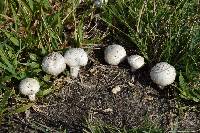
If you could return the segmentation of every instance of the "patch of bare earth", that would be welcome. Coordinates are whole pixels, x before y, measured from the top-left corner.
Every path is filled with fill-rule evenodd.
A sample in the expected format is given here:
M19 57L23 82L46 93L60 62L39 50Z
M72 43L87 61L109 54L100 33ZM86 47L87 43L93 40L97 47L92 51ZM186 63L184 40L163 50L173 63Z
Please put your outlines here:
M91 123L100 122L121 128L122 127L130 128L141 127L146 124L147 120L159 128L164 129L164 131L169 131L177 127L177 130L198 131L200 123L199 118L199 114L194 112L185 112L180 116L176 101L173 95L173 90L167 88L164 90L160 90L151 82L147 68L144 68L135 73L135 81L132 80L132 75L126 62L119 66L110 66L99 60L91 53L89 66L81 69L79 77L75 79L63 76L56 80L54 84L56 90L54 93L47 96L36 103L27 115L21 114L12 118L15 122L12 127L6 129L4 126L4 131L13 132L44 132L45 129L51 132L62 131L65 129L70 132L82 132L85 127L86 120ZM116 94L113 93L113 89L117 89Z

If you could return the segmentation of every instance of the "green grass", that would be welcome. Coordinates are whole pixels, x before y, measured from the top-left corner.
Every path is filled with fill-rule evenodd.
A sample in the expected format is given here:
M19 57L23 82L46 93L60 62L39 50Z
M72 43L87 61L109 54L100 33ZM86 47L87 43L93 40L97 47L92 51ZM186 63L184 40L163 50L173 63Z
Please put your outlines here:
M51 77L42 72L41 67L41 63L42 57L50 52L55 51L63 52L70 47L92 47L93 44L102 42L107 33L96 32L95 36L87 37L93 29L92 22L95 18L95 14L99 9L94 8L90 0L80 5L78 0L70 0L63 2L60 0L56 0L51 3L47 0L1 0L0 3L0 96L0 115L3 121L3 116L23 112L35 103L30 103L18 93L18 84L20 80L26 77L36 77L40 82L42 86L38 96L42 97L54 91L51 85L48 81ZM101 9L100 19L107 23L109 28L110 36L114 37L116 40L132 46L137 50L137 53L144 56L149 66L153 66L156 62L166 61L175 66L178 74L174 87L178 89L181 97L198 102L200 101L200 24L200 0L116 0L116 2L111 1ZM9 99L15 99L15 105L8 107ZM91 26L86 31L85 26Z
M128 127L120 128L114 127L104 123L99 122L97 123L93 123L87 122L85 129L84 130L83 129L84 133L162 133L165 131L158 126L149 120L144 116L144 120L143 124L134 128L126 128Z

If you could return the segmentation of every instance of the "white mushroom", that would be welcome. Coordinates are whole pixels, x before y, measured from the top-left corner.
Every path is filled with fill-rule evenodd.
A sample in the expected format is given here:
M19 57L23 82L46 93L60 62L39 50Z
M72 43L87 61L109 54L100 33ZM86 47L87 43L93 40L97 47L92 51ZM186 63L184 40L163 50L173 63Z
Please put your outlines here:
M93 0L95 6L100 7L104 4L107 4L108 2L108 0Z
M126 56L126 52L124 48L125 47L123 47L119 45L113 44L115 45L110 45L105 49L104 54L104 58L107 63L111 65L117 65L124 60Z
M133 72L140 68L144 65L145 61L144 63L144 58L138 55L132 55L127 58L128 60L128 62L131 67L131 71Z
M53 52L44 57L43 61L42 62L42 68L46 73L56 76L65 70L66 66L65 59L60 53L56 52Z
M35 100L35 96L37 92L38 92L40 87L39 82L35 79L31 78L28 78L24 79L20 82L19 87L20 92L24 95L27 95L29 97L30 101L34 101Z
M165 88L164 87L173 83L175 79L176 75L176 71L174 67L166 62L161 62L159 63L158 63L151 69L150 76L153 82L157 84L159 84L157 85L161 88Z
M81 48L73 48L69 49L69 50L65 52L64 56L66 64L70 67L70 75L73 77L77 77L78 75L79 70L81 66L86 66L88 61L88 56L86 52Z
M143 66L145 62L144 63L144 58L138 55L132 55L127 58L128 62L131 67L131 71L134 72L138 69L142 67ZM132 79L133 82L135 78L135 77L133 74Z

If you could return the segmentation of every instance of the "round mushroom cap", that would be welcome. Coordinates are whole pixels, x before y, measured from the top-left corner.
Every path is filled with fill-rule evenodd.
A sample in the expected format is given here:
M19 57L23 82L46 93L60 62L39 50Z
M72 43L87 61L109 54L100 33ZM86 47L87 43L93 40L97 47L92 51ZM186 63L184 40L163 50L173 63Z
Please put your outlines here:
M132 55L127 58L128 60L128 62L132 68L136 69L135 70L140 68L144 65L145 61L144 63L144 58L138 55Z
M158 63L151 69L150 76L154 83L155 83L161 86L166 86L174 82L176 75L176 71L174 67L166 62L161 62L159 63Z
M22 80L19 85L19 89L22 94L27 95L31 95L35 94L39 91L40 85L38 81L36 79L32 78L26 78Z
M84 66L87 65L88 60L88 56L86 52L81 48L72 48L68 50L67 50L64 55L65 61L66 64L70 67Z
M104 58L107 63L111 65L117 65L124 60L126 56L126 52L124 48L125 47L123 47L120 45L119 45L113 44L115 45L110 45L105 49L104 54Z
M53 52L44 57L43 61L42 62L42 68L46 73L57 76L59 74L64 71L66 67L65 60L65 59L60 53L56 52Z

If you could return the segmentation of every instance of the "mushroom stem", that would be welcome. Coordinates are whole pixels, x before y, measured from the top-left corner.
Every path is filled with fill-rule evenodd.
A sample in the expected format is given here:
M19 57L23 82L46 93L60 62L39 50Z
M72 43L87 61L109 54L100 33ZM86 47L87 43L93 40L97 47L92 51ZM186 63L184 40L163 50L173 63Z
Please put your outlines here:
M28 95L30 101L35 101L35 94L31 94L33 95Z
M73 77L77 77L78 75L78 73L80 69L80 67L70 67L70 75Z
M133 74L131 79L133 83L134 81L135 83L135 75Z
M134 72L137 70L133 67L131 67L131 71L133 74L132 73L132 77L131 79L134 83L135 81L135 76Z
M135 72L137 70L133 67L131 67L131 72Z
M158 85L158 86L160 89L164 89L165 86Z

